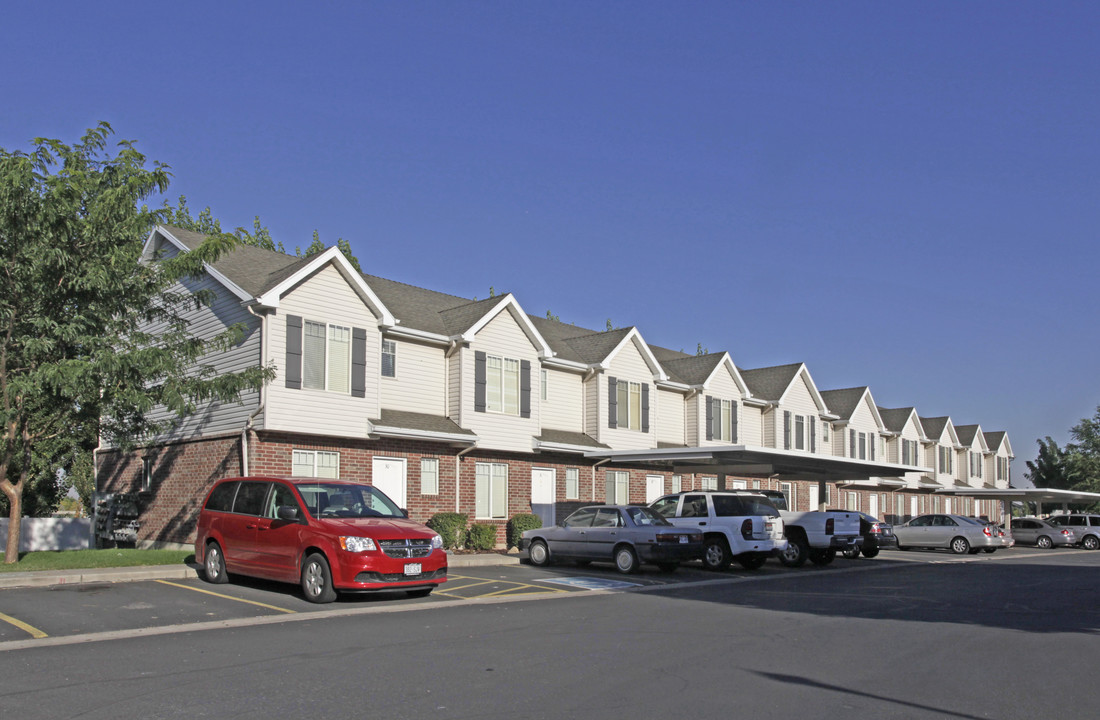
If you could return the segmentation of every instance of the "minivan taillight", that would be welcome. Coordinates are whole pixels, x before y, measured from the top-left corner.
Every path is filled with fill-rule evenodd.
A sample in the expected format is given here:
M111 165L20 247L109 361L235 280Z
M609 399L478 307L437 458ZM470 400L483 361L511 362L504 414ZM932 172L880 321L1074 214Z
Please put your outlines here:
M746 539L752 539L753 535L753 524L751 519L745 519L742 524L741 528L741 532L742 536Z

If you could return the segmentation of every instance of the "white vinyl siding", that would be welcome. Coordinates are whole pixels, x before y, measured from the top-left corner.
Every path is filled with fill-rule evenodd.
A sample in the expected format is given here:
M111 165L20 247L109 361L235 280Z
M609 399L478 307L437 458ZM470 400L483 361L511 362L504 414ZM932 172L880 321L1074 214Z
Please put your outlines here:
M420 475L421 495L438 495L439 491L439 460L436 458L422 458Z
M617 450L655 448L657 435L654 426L659 415L658 399L661 394L656 392L652 377L652 370L648 365L635 344L631 342L622 347L614 357L607 370L596 375L598 390L595 400L599 409L595 424L595 438ZM636 404L626 410L630 423L629 427L621 422L622 415L618 415L617 428L609 428L608 385L610 378L616 378L616 413L623 413L623 383L634 384L637 389L636 394L628 389L627 402ZM642 431L642 384L648 385L649 415L649 432Z
M655 416L657 420L657 440L677 445L688 443L685 425L687 405L683 395L678 392L658 389L656 393L658 411Z
M562 371L554 369L544 369L547 399L541 403L541 428L546 429L555 429L576 432L584 432L583 418L585 401L584 397L583 378L581 374Z
M355 397L350 394L286 388L286 366L287 315L303 317L303 342L305 321L364 329L366 343L365 372L366 378L378 378L380 374L380 353L369 350L381 346L378 319L332 264L326 266L282 296L278 310L267 316L266 325L268 336L266 364L276 366L276 379L266 387L266 422L264 429L298 433L307 428L310 434L362 438L368 434L367 418L377 418L380 409L377 382L367 382L365 397ZM243 422L235 428L239 434Z
M293 449L292 454L292 476L299 477L339 478L339 452L303 450Z
M395 352L395 363L398 356L400 361L394 377L382 376L379 380L381 407L385 409L415 412L433 415L447 415L446 400L448 391L456 393L457 387L447 388L445 349L441 347L403 340L393 341Z
M478 519L506 518L508 514L507 500L508 494L508 465L501 463L476 463L475 490L475 514Z

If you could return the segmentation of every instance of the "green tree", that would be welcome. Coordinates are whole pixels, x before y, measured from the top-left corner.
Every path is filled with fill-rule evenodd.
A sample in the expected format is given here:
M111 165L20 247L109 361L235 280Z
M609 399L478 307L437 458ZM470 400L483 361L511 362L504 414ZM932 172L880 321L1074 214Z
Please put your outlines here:
M1066 473L1074 489L1089 492L1100 492L1100 407L1098 407L1093 417L1083 419L1070 430L1071 442L1065 446L1066 466Z
M1039 447L1038 455L1035 461L1025 461L1028 468L1026 476L1037 487L1046 488L1069 489L1071 484L1066 471L1066 454L1051 437L1047 436L1044 440L1036 440Z
M0 488L8 504L9 524L5 563L16 562L24 493L35 478L58 478L58 468L72 467L91 438L108 437L124 447L159 430L146 416L157 405L182 415L211 400L233 401L245 390L258 387L273 374L260 366L222 375L200 361L206 354L239 342L243 329L237 326L210 340L197 339L188 330L187 314L210 297L179 291L178 281L203 274L203 262L212 262L239 242L233 235L213 232L197 250L151 264L140 263L141 250L150 227L169 219L167 210L150 211L143 201L168 189L168 166L155 162L151 168L131 141L121 141L113 155L107 148L111 127L103 122L71 146L52 139L35 139L31 152L0 150Z

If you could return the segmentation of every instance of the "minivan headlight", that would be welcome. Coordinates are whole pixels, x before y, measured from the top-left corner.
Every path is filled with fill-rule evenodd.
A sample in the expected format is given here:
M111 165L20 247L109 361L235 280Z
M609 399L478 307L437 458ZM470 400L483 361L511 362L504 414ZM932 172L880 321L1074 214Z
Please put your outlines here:
M431 543L431 547L434 549L438 549L442 548L443 543L440 535L436 534L432 536Z
M341 548L349 552L360 552L373 551L377 549L375 543L372 538L356 537L339 537Z

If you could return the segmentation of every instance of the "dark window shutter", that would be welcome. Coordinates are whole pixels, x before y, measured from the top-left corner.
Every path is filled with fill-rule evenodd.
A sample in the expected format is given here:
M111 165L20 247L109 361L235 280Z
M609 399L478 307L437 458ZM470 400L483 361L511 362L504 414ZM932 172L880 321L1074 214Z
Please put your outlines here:
M302 333L303 325L301 316L287 315L286 322L285 387L292 389L302 389L302 354L303 342Z
M813 415L809 417L810 441L810 453L816 453L816 419Z
M608 377L608 427L611 429L617 429L617 380L613 377Z
M851 428L849 437L850 439L850 458L857 458L857 440L856 431Z
M641 428L642 432L649 433L649 387L648 383L643 383L641 389L642 416L641 421Z
M784 411L784 449L789 450L791 447L791 424L792 420L790 411Z
M526 360L520 360L520 414L522 418L531 418L531 363Z
M475 391L474 406L475 412L486 412L486 385L487 381L486 364L486 353L479 351L475 351Z
M736 401L732 401L731 404L731 442L738 443L738 405Z
M705 400L706 404L706 440L710 441L714 439L714 398L710 396L706 396Z
M366 381L366 330L361 328L352 328L352 354L351 377L351 393L353 397L365 397Z

